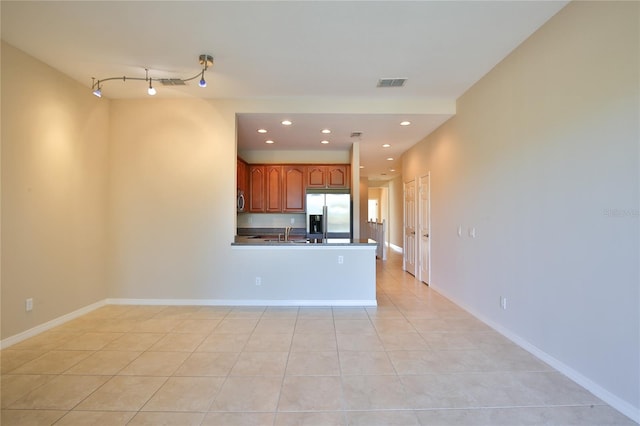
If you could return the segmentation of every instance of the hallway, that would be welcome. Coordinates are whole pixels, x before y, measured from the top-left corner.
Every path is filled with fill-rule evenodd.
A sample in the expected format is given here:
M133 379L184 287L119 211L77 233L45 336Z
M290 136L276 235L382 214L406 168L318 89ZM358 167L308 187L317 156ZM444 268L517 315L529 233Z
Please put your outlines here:
M279 425L628 425L632 422L559 373L522 350L402 270L402 256L390 252L388 261L378 261L378 308L157 306L109 305L1 351L2 425Z

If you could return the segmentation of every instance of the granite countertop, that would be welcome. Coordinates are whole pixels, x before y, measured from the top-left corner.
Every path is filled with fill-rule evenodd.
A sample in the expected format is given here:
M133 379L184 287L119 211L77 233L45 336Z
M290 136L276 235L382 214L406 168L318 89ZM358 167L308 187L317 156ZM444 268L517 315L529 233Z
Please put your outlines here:
M239 246L262 246L301 247L343 246L375 246L377 245L376 241L369 239L350 239L332 238L324 240L309 239L302 237L292 236L289 241L278 241L278 236L276 235L275 237L271 236L260 237L248 236L236 236L232 245Z

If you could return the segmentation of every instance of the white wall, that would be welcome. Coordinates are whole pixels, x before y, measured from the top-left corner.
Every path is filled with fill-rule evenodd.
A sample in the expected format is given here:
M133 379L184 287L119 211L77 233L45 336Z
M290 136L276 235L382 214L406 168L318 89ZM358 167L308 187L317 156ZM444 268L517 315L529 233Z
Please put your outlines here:
M233 280L219 283L228 287L224 291L225 299L237 301L241 303L251 303L257 300L258 304L283 305L350 305L371 306L376 304L376 267L375 246L335 247L320 245L309 246L305 244L290 248L289 246L267 247L235 246L232 251L232 255L227 260L235 265ZM261 285L256 287L255 280L258 275L261 279ZM338 265L338 256L342 256L344 262Z
M403 174L405 182L431 170L432 240L432 285L462 306L559 361L608 400L627 414L639 419L640 384L639 205L639 34L638 30L639 6L637 2L575 2L568 5L458 100L457 115L403 156ZM508 297L508 310L499 308L499 296ZM466 229L476 227L477 239L467 237ZM460 224L465 231L461 239L455 231Z
M106 228L109 101L96 99L86 88L45 64L2 42L2 136L2 233L1 338L6 338L104 299L107 294L106 269L107 245ZM26 298L33 298L33 311L25 312Z

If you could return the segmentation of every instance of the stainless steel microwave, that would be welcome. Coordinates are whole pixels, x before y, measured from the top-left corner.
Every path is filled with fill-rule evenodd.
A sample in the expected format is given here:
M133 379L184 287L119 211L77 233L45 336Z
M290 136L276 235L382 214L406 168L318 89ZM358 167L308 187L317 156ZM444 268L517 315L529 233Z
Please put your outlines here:
M237 195L237 212L244 212L245 210L245 198L244 191L238 190Z

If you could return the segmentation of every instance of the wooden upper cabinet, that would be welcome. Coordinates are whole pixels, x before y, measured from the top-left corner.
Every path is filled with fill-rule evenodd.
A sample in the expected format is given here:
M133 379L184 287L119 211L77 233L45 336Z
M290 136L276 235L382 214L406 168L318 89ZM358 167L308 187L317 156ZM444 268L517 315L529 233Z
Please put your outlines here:
M350 166L348 165L328 165L327 168L327 188L349 188Z
M248 211L255 213L305 213L306 204L306 188L319 188L348 189L350 181L350 166L346 164L323 165L273 164L252 165L243 163L247 170L245 180L248 192L245 196L248 206ZM238 164L238 189L241 190L241 170L243 166L239 159Z
M249 212L266 212L266 190L265 186L266 182L265 175L265 167L260 165L249 165L248 169L249 169L248 177L249 183L249 194L248 198Z
M306 195L305 174L305 166L297 165L287 165L283 167L283 201L282 212L305 212L305 199Z
M333 165L307 165L307 188L341 188L345 189L349 188L350 176L350 166L345 164L337 164Z
M307 187L312 188L326 188L326 166L307 165Z
M266 212L282 212L282 166L278 165L265 165L266 181Z
M246 193L248 189L247 176L248 164L241 159L239 157L237 160L237 190L242 191Z

